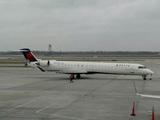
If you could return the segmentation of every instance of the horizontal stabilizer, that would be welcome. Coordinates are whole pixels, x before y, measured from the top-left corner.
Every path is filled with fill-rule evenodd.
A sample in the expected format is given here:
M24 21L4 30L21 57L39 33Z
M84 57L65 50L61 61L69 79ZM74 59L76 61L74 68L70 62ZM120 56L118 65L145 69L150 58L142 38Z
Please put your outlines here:
M47 72L39 66L37 64L37 67L43 72Z

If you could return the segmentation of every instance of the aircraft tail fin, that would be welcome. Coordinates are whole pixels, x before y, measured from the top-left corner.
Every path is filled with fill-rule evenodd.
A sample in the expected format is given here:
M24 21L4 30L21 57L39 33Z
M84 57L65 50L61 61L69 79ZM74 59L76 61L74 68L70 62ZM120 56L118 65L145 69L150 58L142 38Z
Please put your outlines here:
M19 50L23 53L23 54L27 62L36 62L37 61L38 63L38 60L30 50L31 49L25 48Z

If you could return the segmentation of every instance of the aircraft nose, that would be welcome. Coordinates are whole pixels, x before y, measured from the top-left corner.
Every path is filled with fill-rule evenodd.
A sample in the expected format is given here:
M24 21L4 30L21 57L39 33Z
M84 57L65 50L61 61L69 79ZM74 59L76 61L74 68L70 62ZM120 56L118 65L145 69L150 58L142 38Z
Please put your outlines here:
M147 70L148 74L154 74L154 72L149 69Z

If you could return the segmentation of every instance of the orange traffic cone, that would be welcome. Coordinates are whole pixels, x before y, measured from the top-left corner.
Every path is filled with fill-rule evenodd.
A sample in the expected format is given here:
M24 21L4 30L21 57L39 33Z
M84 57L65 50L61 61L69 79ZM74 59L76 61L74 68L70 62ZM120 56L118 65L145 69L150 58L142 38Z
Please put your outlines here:
M154 115L154 107L152 107L152 119L150 120L155 120Z
M129 115L134 116L135 116L135 102L133 102L132 113Z

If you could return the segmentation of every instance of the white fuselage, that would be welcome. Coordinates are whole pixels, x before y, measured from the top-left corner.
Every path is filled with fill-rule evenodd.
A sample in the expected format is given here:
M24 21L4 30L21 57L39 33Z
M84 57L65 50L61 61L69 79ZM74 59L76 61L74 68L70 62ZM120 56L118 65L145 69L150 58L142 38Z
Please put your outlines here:
M46 61L48 60L43 60L41 61L40 62L40 67L46 71L63 72L61 73L70 74L92 74L96 73L105 74L114 74L131 75L151 75L154 73L151 70L140 64L128 63L116 63L98 62L88 62L64 61L58 61L54 60Z

